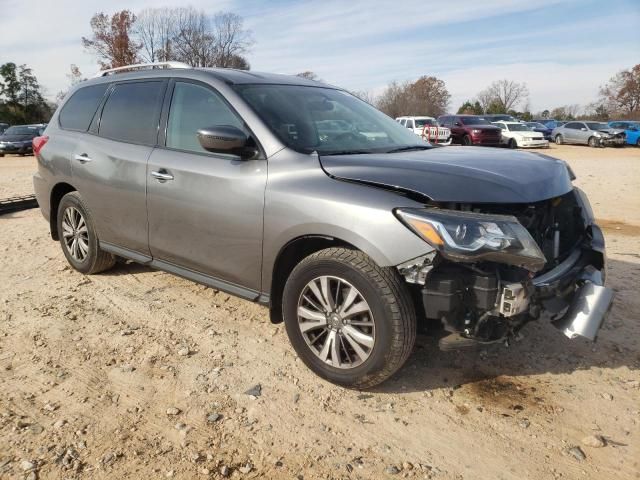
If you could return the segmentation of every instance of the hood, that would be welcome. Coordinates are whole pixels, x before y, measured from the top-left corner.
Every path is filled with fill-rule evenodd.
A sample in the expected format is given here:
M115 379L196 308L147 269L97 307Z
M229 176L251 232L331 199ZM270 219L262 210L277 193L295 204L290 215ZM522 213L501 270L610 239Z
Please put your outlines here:
M0 142L19 142L32 140L33 136L34 135L15 135L12 134L8 135L0 135Z
M563 161L540 154L486 147L448 147L410 152L329 156L319 156L324 171L333 178L381 186L390 189L421 194L437 202L482 203L530 203L544 200L567 193L573 188L567 167Z
M606 133L612 135L616 135L621 133L625 133L623 129L609 128L605 128L607 129L600 129L597 131L604 133Z

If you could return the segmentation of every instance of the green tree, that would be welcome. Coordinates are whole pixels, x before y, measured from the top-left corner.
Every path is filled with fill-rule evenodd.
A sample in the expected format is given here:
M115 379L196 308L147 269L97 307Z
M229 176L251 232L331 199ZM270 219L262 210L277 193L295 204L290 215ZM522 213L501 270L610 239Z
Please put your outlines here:
M476 100L473 104L471 101L467 100L460 106L457 112L459 114L465 114L482 115L484 112L481 106L479 101Z

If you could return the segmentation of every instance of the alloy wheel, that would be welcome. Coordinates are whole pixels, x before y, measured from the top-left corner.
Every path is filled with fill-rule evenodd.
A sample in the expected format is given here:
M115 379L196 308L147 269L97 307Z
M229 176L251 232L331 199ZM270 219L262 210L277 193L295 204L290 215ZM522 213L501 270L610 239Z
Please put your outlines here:
M356 367L366 361L372 353L375 342L375 326L372 311L361 293L349 282L341 278L333 276L319 276L310 281L304 288L299 298L297 310L298 326L307 345L316 356L325 363L336 368L347 369Z
M67 250L74 260L79 262L83 262L89 253L89 235L86 222L81 212L77 208L70 206L64 212L62 222L62 234Z

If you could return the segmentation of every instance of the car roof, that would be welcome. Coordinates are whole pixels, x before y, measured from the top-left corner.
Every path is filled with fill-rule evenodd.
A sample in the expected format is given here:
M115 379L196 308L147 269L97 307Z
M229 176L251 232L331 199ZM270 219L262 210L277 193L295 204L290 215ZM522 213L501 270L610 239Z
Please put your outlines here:
M502 123L506 125L520 125L524 122L514 121L499 120L491 123Z
M162 77L162 78L181 77L211 77L230 85L253 84L267 84L313 86L339 89L337 87L294 75L290 75L222 68L147 68L136 70L119 72L96 77L81 83L82 86L99 83Z

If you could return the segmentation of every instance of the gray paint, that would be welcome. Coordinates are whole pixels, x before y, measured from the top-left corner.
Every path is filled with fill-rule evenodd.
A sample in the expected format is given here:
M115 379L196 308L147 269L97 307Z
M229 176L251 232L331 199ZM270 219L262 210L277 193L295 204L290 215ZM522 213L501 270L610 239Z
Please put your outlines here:
M62 181L78 189L95 219L103 248L119 254L247 298L268 301L274 264L283 248L292 240L311 235L332 237L351 244L370 255L379 266L395 266L434 250L405 227L392 213L396 207L422 207L422 203L383 189L338 179L331 176L368 180L420 191L433 198L455 201L536 201L565 192L571 185L562 161L493 149L436 149L425 152L323 158L324 171L317 155L301 154L285 147L233 90L231 83L293 83L303 85L320 85L304 79L226 70L179 69L142 71L98 78L80 85L150 78L187 79L203 82L221 93L243 119L260 145L261 155L252 161L223 155L186 153L157 146L135 145L104 139L92 134L66 131L59 128L57 111L44 134L51 137L38 158L39 170L34 179L37 197L46 218L49 214L49 200L53 187ZM172 174L173 180L161 182L150 175L161 168ZM93 160L84 164L74 158L83 153ZM161 127L159 139L165 138Z

